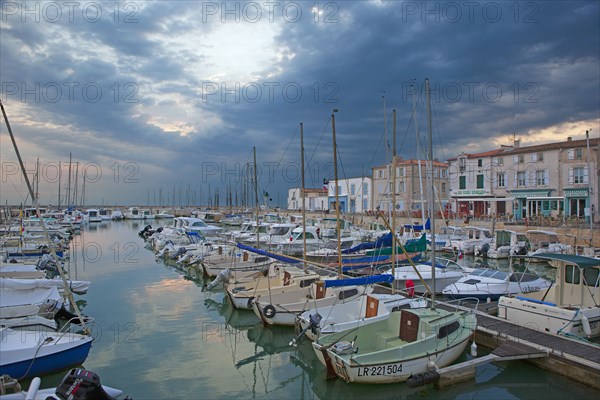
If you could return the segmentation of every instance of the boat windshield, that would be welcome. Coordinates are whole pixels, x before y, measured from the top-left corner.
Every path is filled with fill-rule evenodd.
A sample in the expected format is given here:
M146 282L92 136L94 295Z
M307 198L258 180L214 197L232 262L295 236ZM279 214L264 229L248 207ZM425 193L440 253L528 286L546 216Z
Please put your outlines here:
M475 269L470 275L480 276L485 277L497 279L504 280L508 277L508 273L504 271L500 271L491 269Z
M282 236L280 235L285 235L288 233L289 229L287 226L280 226L278 227L271 227L271 228L268 233L270 234L268 235L277 235Z

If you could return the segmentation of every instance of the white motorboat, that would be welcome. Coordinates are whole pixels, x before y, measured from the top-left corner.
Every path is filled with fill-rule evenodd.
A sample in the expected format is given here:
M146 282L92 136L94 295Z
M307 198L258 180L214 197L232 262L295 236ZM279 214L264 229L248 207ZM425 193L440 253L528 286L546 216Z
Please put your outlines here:
M432 277L432 269L431 262L425 262L414 265L414 267L410 265L397 267L394 270L394 287L399 290L404 290L414 288L415 293L424 293L433 290L434 284ZM465 267L452 260L448 259L436 258L435 283L435 289L436 293L441 293L446 286L457 281L474 269ZM381 274L392 275L392 270L389 269Z
M514 295L524 293L535 292L546 289L551 286L551 282L532 273L511 271L503 271L485 268L477 268L464 277L453 283L445 287L441 293L452 298L477 298L481 300L487 300L488 298L493 301L498 300L503 294L510 294Z
M556 271L554 284L544 289L517 296L501 295L498 304L498 316L521 326L539 331L578 337L593 338L600 337L600 271L600 259L591 257L566 254L541 254L534 256L539 260L548 262Z

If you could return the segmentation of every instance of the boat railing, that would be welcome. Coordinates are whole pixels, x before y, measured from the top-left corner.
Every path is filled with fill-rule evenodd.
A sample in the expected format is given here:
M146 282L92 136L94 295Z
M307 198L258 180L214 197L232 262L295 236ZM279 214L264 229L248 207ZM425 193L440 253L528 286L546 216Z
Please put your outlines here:
M442 304L456 309L457 310L461 310L466 311L473 312L478 309L480 299L473 297L467 297L463 298L444 301Z
M75 329L82 329L86 335L91 335L91 331L93 330L93 326L94 318L86 316L82 316L84 324L79 324L80 320L76 315L65 322L65 323L56 333L60 335L54 343L57 343L60 339L68 334L75 334Z

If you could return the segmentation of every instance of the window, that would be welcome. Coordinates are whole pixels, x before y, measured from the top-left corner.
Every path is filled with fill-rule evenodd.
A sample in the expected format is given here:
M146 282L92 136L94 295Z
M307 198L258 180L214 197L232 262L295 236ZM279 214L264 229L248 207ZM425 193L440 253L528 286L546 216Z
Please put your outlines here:
M459 179L459 189L466 189L466 176L460 176Z
M336 186L337 194L340 195L342 194L342 187L340 186Z
M524 163L524 155L522 154L520 155L518 155L518 163L520 164Z
M404 181L400 181L399 184L398 191L399 193L403 193L405 190L405 183Z
M483 161L482 159L478 159L478 167L482 167L483 165Z
M499 157L497 160L497 164L500 165L504 165L504 159L503 157Z
M380 179L384 179L385 177L384 171L385 170L382 169L378 170L378 178Z
M446 193L446 184L447 183L443 182L441 184L441 191L442 193Z
M588 268L583 270L584 280L585 285L595 287L599 287L600 285L600 271L596 268Z
M506 172L502 172L497 174L497 186L500 187L506 187Z
M484 175L482 174L478 175L477 176L477 180L476 185L477 183L477 189L483 189L484 187Z
M537 161L539 162L544 161L544 153L538 153L537 156Z
M363 195L368 195L368 192L369 188L367 183L363 183Z
M457 331L460 327L459 321L455 321L451 323L440 328L437 335L438 339L442 339L448 336Z
M536 171L536 185L539 186L544 186L548 185L548 174L546 170L542 170L540 171Z
M585 177L585 172L583 167L576 167L578 168L573 168L573 182L574 184L578 184L587 183Z
M571 265L567 265L565 269L565 275L564 279L565 283L574 284L579 284L580 282L580 272L578 267Z
M351 195L355 195L355 193L356 189L355 184L351 184Z
M517 187L525 187L526 185L526 173L523 171L519 172L517 172Z
M582 159L583 153L583 149L581 148L578 148L574 149L569 149L568 152L568 158L569 160L578 159Z

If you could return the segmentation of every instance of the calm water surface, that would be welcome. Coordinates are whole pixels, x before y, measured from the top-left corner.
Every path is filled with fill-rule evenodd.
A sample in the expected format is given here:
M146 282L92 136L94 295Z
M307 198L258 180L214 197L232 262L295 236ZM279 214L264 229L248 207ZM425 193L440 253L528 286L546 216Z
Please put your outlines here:
M92 284L88 294L77 298L85 314L94 318L93 329L94 343L84 367L99 374L103 383L121 389L135 399L388 399L421 398L444 399L578 399L597 398L600 393L556 375L546 373L526 363L516 362L486 365L477 369L476 380L439 391L432 386L412 389L404 384L388 385L350 385L339 380L325 381L325 369L318 362L309 344L305 342L294 348L287 345L294 336L294 328L267 328L262 326L252 312L233 310L222 292L209 294L201 291L202 279L187 271L155 261L154 254L146 248L137 234L146 224L142 222L124 221L98 224L86 227L75 238L76 251L72 255L71 274L78 279L90 280ZM59 374L44 379L45 386L56 385L63 375Z

